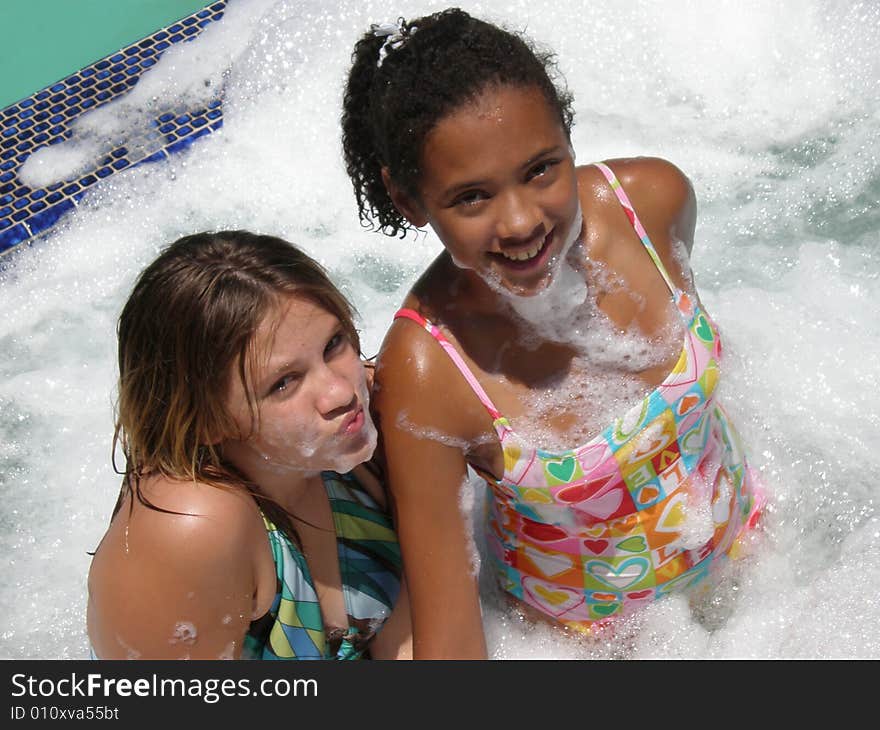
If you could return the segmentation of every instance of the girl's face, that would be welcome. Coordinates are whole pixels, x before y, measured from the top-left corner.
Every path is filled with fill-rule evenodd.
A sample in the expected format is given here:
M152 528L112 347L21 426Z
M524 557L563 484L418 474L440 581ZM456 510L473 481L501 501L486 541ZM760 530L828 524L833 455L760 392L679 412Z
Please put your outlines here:
M426 137L422 158L422 175L419 187L420 200L412 205L421 225L429 222L458 267L472 270L492 286L522 296L533 296L547 287L565 254L579 234L582 226L574 162L570 145L557 115L538 88L506 86L486 89L477 100L444 117Z
M329 469L344 473L372 456L377 435L368 411L368 394L364 369L359 356L336 316L309 300L293 295L283 300L280 306L264 318L254 337L252 367L249 375L256 404L257 418L254 424L242 380L233 373L228 391L227 406L235 421L240 435L222 442L223 455L255 482L266 469L272 472L316 472Z

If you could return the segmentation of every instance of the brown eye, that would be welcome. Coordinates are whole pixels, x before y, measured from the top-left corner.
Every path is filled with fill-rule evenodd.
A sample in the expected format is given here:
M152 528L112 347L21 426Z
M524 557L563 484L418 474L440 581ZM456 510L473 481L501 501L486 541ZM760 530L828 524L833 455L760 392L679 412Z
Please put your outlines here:
M279 379L270 389L270 394L288 392L294 389L299 382L300 378L297 374L288 374Z
M330 354L342 347L348 340L342 332L338 332L330 339L325 347L325 355Z

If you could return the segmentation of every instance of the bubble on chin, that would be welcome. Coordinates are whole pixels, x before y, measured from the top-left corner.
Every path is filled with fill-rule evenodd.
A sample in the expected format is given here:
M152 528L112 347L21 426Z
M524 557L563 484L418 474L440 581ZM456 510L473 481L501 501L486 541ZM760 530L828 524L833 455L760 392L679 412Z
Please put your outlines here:
M360 464L371 458L377 445L378 433L369 413L365 407L364 414L364 423L362 427L362 436L365 442L361 448L349 453L340 453L333 456L332 462L325 468L339 473L347 473Z
M548 283L542 290L526 296L512 291L497 278L486 282L510 307L521 319L539 329L541 339L569 341L573 318L587 300L589 292L584 265L583 243L580 237L583 221L582 211L578 205L576 217L559 254L552 258L548 265Z

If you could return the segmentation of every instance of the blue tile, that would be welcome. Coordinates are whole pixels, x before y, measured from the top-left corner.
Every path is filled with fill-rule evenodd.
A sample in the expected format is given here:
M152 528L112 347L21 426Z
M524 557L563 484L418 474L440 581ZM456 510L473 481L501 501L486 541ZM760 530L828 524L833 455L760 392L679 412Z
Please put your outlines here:
M33 216L27 223L35 235L47 229L56 223L59 218L70 210L74 208L74 202L70 200L64 200L52 206Z
M72 135L67 125L86 110L127 92L171 44L189 41L205 26L223 16L228 0L221 0L211 5L72 74L0 112L0 249L23 242L54 224L96 182L132 165L124 146L104 154L98 168L77 181L59 182L34 190L20 184L14 174L34 149L62 142ZM161 130L169 144L165 150L157 149L136 164L164 161L170 154L187 148L196 139L222 126L221 98L210 101L207 109L178 115L164 114L151 125Z
M10 249L14 246L28 239L29 235L26 228L20 224L0 233L0 250L5 250Z

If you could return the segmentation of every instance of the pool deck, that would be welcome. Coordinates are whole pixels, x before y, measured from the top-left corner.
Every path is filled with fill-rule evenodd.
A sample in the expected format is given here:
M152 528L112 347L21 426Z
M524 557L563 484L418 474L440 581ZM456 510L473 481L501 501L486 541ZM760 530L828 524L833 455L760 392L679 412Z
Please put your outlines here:
M136 145L120 146L103 150L95 164L75 177L33 189L19 179L18 172L29 156L41 148L66 141L71 137L73 124L83 115L123 96L137 84L143 73L154 66L167 48L194 39L208 25L222 18L229 0L218 0L75 72L0 111L0 258L19 246L33 241L57 223L98 181L137 165L161 160L188 147L197 139L218 129L223 123L221 92L207 104L195 109L170 109L151 121L149 134L141 137Z

